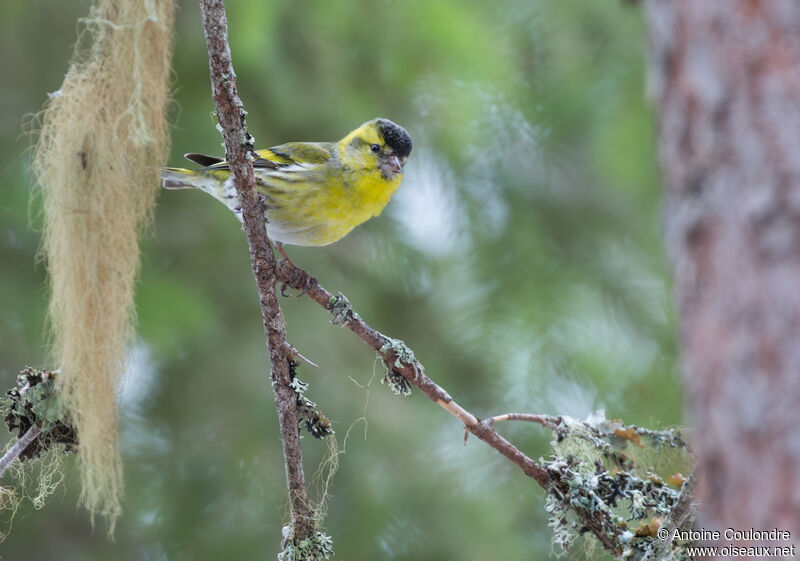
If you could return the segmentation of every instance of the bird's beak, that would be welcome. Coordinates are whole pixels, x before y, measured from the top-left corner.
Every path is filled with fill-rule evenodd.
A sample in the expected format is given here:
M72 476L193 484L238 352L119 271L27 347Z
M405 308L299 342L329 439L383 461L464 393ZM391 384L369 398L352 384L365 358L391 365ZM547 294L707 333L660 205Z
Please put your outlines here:
M378 166L381 170L384 175L385 176L389 177L402 172L402 166L397 156L388 156L381 159Z

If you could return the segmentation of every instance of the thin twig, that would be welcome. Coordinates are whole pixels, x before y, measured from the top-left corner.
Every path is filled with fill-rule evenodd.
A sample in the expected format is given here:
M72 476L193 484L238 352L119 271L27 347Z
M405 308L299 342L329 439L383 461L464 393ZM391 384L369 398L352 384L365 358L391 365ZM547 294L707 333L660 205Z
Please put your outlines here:
M0 459L0 478L2 478L5 472L15 459L17 459L34 440L38 437L42 430L39 426L34 424L28 429L6 453Z
M510 413L481 420L458 404L443 388L425 375L423 366L414 356L413 352L401 341L390 338L369 326L353 309L341 292L336 297L329 292L314 278L287 259L278 261L277 273L279 281L301 291L330 312L333 317L332 323L349 329L379 354L387 368L387 374L400 375L410 384L421 390L428 398L437 403L463 423L466 431L473 434L491 446L519 467L548 493L556 494L561 502L568 506L569 502L558 486L564 482L553 479L545 468L526 455L495 431L493 425L497 421L518 420L538 423L552 430L560 430L567 422L566 417L545 415ZM584 509L576 508L576 512L585 528L598 538L605 548L616 557L620 556L624 548L619 534L609 531L616 523L608 512L597 512L590 514ZM600 434L600 430L584 422L584 426Z
M316 279L284 258L278 264L277 273L279 281L300 290L334 315L334 320L337 324L348 328L379 354L389 369L400 375L464 424L467 430L491 446L519 467L527 475L537 481L542 488L547 488L550 480L547 471L494 430L489 420L481 420L459 405L446 391L427 376L422 365L413 355L403 342L387 337L370 326L356 314L342 295L335 297L318 283Z
M284 318L276 297L276 262L271 244L266 232L264 208L256 192L254 171L252 164L253 138L246 130L243 106L237 92L227 35L227 23L224 2L220 0L200 0L205 38L207 43L212 91L225 144L227 158L242 210L241 214L249 245L253 272L256 280L271 364L271 378L282 441L291 512L292 532L295 539L301 540L314 536L314 514L309 502L304 478L295 392L292 387L289 366L290 346L286 343Z
M553 430L557 430L558 426L562 423L562 418L557 416L536 414L520 413L505 413L507 414L497 415L486 419L486 422L492 425L497 422L506 421L521 421L538 423L544 427Z

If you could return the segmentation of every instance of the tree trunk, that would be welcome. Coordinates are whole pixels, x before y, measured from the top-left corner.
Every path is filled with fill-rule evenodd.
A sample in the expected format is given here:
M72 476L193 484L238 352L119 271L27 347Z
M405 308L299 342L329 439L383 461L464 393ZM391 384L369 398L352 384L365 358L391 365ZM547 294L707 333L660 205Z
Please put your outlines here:
M651 45L650 87L659 113L661 162L667 195L666 230L676 281L685 367L685 389L693 425L698 474L699 523L704 529L779 529L791 531L791 541L764 543L771 546L795 544L800 533L800 265L800 2L793 0L647 0Z

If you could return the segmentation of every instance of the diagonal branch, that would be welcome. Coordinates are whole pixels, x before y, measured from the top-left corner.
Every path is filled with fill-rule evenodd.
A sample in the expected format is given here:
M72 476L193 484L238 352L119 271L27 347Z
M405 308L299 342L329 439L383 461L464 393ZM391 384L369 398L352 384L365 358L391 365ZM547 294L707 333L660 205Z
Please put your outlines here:
M370 326L354 311L345 297L340 293L335 297L318 283L316 279L284 259L278 263L277 274L278 280L289 286L303 291L312 299L329 311L334 317L332 321L336 324L348 328L379 354L387 368L388 377L399 376L422 391L427 397L438 404L462 422L467 430L491 446L519 467L527 475L535 480L543 488L547 489L551 477L546 470L494 430L492 419L480 420L461 406L440 386L427 376L421 363L415 358L413 353L402 341L388 337Z
M591 532L615 558L626 558L643 547L642 540L629 531L612 509L616 499L626 498L635 507L636 497L647 497L654 504L666 509L674 504L674 492L651 481L646 481L626 472L614 475L601 471L588 477L575 469L574 459L558 458L543 465L533 460L494 430L494 423L502 421L519 421L534 422L557 432L559 438L569 434L586 439L600 454L617 459L621 465L625 460L608 441L611 436L638 444L643 437L655 444L686 448L686 444L677 430L655 431L606 420L604 415L594 414L584 421L558 416L521 413L510 413L479 419L461 406L441 387L426 375L422 365L403 342L380 333L364 321L340 292L336 297L322 287L316 279L284 258L277 263L277 278L285 285L300 290L331 313L333 324L348 328L380 355L387 369L387 379L397 393L405 393L414 386L464 424L465 435L472 433L510 460L544 489L548 496L548 521L565 551L574 536L585 531ZM570 522L566 515L567 510L574 512L579 522ZM631 513L634 519L642 517Z
M304 478L295 392L291 386L289 363L291 357L285 334L285 322L275 294L276 262L266 231L264 209L256 191L254 170L252 164L253 138L246 130L243 106L238 96L227 36L227 23L224 2L220 0L200 0L205 38L207 43L212 90L234 184L241 204L243 224L249 243L252 268L256 279L264 327L269 350L272 384L282 440L291 511L292 533L295 539L303 540L314 535L314 514L309 502Z
M25 433L20 436L18 440L0 459L0 477L1 479L5 472L15 459L17 459L34 440L38 437L42 430L38 425L32 425Z

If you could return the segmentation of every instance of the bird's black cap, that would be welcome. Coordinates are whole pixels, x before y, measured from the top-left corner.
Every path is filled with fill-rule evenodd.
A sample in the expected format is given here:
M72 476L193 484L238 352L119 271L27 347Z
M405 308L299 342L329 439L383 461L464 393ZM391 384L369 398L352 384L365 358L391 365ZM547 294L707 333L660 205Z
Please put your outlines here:
M412 147L412 141L410 135L400 126L390 120L389 119L377 119L377 125L387 146L392 149L393 154L401 158L406 158L410 155Z

